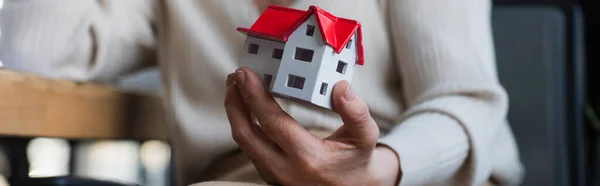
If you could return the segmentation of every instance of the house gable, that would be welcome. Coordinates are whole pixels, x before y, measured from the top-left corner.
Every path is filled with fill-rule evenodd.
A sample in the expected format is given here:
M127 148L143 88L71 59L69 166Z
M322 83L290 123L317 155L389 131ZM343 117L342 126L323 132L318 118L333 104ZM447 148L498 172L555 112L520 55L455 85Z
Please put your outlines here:
M324 62L323 56L327 55L326 52L329 46L325 44L321 36L320 30L315 17L311 16L298 25L297 29L291 33L288 40L285 44L285 48L282 60L277 73L272 91L280 94L295 97L303 100L310 101L315 90L317 78L320 69ZM301 89L290 87L288 83L291 81L290 76L303 78L303 88ZM302 54L310 55L305 60L302 56Z

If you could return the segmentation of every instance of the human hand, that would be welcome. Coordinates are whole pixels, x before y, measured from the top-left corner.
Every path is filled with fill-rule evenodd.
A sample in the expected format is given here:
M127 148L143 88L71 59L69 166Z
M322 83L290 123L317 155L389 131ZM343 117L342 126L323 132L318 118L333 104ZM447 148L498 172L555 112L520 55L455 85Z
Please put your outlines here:
M232 132L233 138L243 151L249 155L262 178L268 183L279 183L285 185L393 185L397 183L399 168L397 155L390 149L386 147L376 147L379 136L379 130L375 122L370 115L366 103L355 94L346 81L340 82L334 87L333 96L335 110L339 113L345 124L327 138L321 139L309 133L296 121L285 112L263 86L261 81L250 68L242 68L227 77L227 92L225 105ZM254 123L253 115L259 124Z

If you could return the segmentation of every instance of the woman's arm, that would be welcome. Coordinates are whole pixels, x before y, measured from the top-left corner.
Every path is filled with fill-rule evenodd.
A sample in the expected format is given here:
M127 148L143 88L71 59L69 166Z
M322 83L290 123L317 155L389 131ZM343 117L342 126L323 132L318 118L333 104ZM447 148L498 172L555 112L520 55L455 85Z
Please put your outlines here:
M153 62L155 38L151 27L154 1L150 0L21 0L5 0L4 8L0 12L0 26L2 33L0 40L0 58L8 68L31 72L51 77L66 78L85 81L90 80L103 80L112 79L121 74L134 69L146 62Z
M391 31L395 47L396 59L402 78L404 97L409 110L390 134L379 141L393 149L399 154L401 173L400 185L445 185L449 184L470 185L484 183L489 177L491 170L489 149L492 141L503 122L507 112L507 96L497 79L490 25L490 2L486 0L400 0L388 2Z

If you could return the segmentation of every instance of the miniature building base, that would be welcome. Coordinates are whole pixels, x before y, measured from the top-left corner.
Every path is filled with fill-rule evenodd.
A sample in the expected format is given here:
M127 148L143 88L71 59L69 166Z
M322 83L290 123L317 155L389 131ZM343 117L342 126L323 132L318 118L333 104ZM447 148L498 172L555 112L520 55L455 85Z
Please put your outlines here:
M293 101L299 104L307 107L311 107L313 108L326 110L330 111L334 111L333 102L330 103L329 106L324 106L316 104L312 102L300 99L282 94L277 93L275 92L271 92L270 90L270 92L273 97L280 98Z

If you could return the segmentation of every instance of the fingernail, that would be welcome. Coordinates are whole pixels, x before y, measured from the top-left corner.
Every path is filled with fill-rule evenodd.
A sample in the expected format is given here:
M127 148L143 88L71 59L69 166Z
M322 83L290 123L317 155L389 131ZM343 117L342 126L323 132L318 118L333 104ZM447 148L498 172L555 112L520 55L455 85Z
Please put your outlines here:
M345 91L344 96L344 98L348 101L352 101L355 97L356 96L353 90L349 84Z
M233 73L227 75L226 86L229 87L233 82Z
M234 79L235 83L239 86L244 85L246 80L246 75L244 71L239 69L235 71L234 75Z

